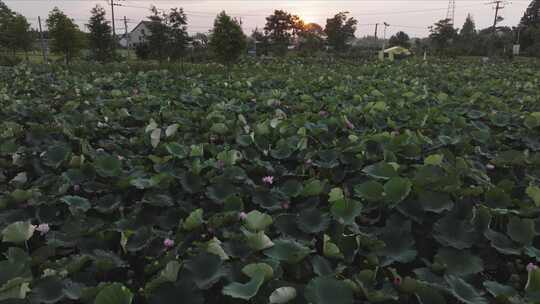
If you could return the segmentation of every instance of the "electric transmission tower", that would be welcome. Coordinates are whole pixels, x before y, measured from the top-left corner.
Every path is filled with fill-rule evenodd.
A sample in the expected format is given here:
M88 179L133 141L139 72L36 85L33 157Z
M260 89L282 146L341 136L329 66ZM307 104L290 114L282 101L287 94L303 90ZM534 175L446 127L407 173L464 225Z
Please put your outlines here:
M450 20L450 24L454 25L455 11L456 5L456 1L454 0L449 0L447 12L446 19Z

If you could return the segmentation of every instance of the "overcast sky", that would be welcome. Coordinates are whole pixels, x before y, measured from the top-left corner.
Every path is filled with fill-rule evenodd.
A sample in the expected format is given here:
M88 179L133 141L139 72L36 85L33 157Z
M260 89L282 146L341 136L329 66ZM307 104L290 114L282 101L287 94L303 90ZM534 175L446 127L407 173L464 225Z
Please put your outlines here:
M115 7L115 19L128 18L128 29L132 28L149 14L148 8L153 5L163 9L182 6L188 15L189 29L191 33L208 31L211 27L216 14L222 10L242 19L244 31L249 34L255 27L264 27L265 17L275 9L282 9L298 15L306 21L319 23L324 27L327 18L340 11L347 11L359 21L357 36L373 35L376 23L386 22L390 24L387 35L403 30L413 37L428 36L428 27L438 20L445 18L448 5L447 0L370 0L329 1L295 0L284 1L248 0L215 0L211 1L197 0L114 0L122 6ZM3 0L10 8L26 16L33 25L37 25L37 17L41 16L45 20L49 11L56 6L76 21L83 28L89 17L91 8L97 4L106 7L110 19L110 0ZM493 25L494 12L493 5L487 0L456 0L455 26L460 28L469 12L473 16L479 29ZM500 25L516 26L531 0L511 0L500 13L505 19ZM123 21L116 21L117 33L123 33L125 29ZM384 35L380 29L379 36Z

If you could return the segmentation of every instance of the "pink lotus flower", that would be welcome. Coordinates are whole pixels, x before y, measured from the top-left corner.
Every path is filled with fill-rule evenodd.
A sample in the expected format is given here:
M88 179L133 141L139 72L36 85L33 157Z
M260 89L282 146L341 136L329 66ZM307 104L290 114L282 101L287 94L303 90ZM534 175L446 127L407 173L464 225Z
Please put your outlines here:
M289 202L283 202L282 204L282 208L285 209L289 209L290 207L290 206Z
M42 236L46 234L50 231L50 228L48 224L44 223L37 226L35 226L35 230L39 232Z
M534 270L538 269L538 266L532 263L528 263L530 264L527 264L526 268L528 272L532 272Z
M272 176L265 176L265 178L264 176L262 180L263 182L263 183L267 184L272 185L274 181L274 177Z
M174 240L167 238L166 238L163 243L166 248L169 249L173 247L175 242L174 241Z
M247 214L244 212L240 212L239 215L238 214L240 220L245 220L247 218Z
M399 277L395 277L393 281L394 285L398 285L397 286L401 285L402 279Z
M348 120L349 119L345 117L344 121L345 120L346 127L349 129L353 129L355 128L354 124L353 124Z
M328 114L328 112L323 110L322 109L319 113L320 116L323 117L327 116Z

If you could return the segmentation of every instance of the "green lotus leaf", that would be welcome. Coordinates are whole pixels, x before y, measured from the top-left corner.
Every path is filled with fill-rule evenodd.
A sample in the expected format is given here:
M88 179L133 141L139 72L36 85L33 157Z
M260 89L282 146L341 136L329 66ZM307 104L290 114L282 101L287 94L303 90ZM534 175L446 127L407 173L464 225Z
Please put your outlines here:
M281 185L280 190L287 195L291 197L296 197L300 195L303 191L303 187L302 183L297 180L291 179L290 179L286 181Z
M269 301L270 304L284 304L289 302L295 299L297 295L297 290L293 287L280 287L275 290L270 294Z
M203 182L201 177L191 172L187 172L183 174L182 174L180 178L180 183L181 181L182 186L187 192L192 193L197 193L201 191L202 191L203 186Z
M34 283L32 290L32 299L40 303L50 304L59 302L65 297L64 290L64 283L56 276L50 276L43 278Z
M444 157L444 155L440 154L434 154L429 156L424 159L424 164L427 165L432 165L439 166L442 164Z
M400 202L404 200L409 194L411 190L412 184L408 178L395 177L390 179L386 184L385 182L384 188L385 198L390 202L395 204Z
M254 233L247 231L245 231L246 241L247 245L252 249L256 251L260 251L271 247L275 245L274 244L270 238L263 232L265 231L261 231Z
M305 291L305 297L310 303L317 304L353 304L353 293L351 288L345 283L330 277L316 277L307 284Z
M200 157L204 156L204 146L201 144L197 145L191 145L190 150L190 156L193 157Z
M521 252L521 248L514 243L505 235L490 229L483 233L487 239L491 242L491 246L501 253L507 255L519 255Z
M243 273L252 279L257 277L261 274L263 274L266 282L273 278L274 273L273 268L269 265L265 263L253 263L248 265L247 265L242 268L242 273Z
M411 262L416 257L417 252L414 246L415 242L411 234L411 222L407 220L404 220L398 216L394 215L388 219L385 227L379 239L384 242L385 246L377 252L384 260L380 262L382 266L386 266L395 262L406 263Z
M464 221L457 220L451 217L447 216L442 218L434 224L433 232L433 236L437 241L443 245L451 247L458 249L464 249L472 247L475 242L477 236L473 233L474 229L468 222Z
M317 166L324 168L330 169L339 166L339 153L336 151L332 150L328 150L326 151L322 151L318 153L319 159L314 162Z
M331 240L329 236L325 234L323 238L323 252L324 256L331 258L339 259L343 259L344 257L339 248L335 243L331 242Z
M374 181L369 181L362 184L355 186L354 190L356 195L357 196L364 199L368 201L380 201L384 199L384 188L382 184L378 182Z
M175 135L176 134L178 129L180 125L178 124L170 124L166 129L165 133L166 137L170 137Z
M214 238L207 242L206 245L206 251L213 254L217 255L224 261L229 260L230 258L221 245L222 243L220 240L215 237Z
M173 283L177 281L179 271L181 267L180 263L176 261L171 261L167 263L164 269L161 270L158 275L145 285L145 292L151 292L157 288L161 285L168 282Z
M334 218L340 222L346 225L353 225L355 221L356 217L360 215L362 211L362 205L360 202L350 199L343 199L334 202L331 207L331 212Z
M21 299L26 299L27 295L31 290L29 287L31 284L22 278L15 278L0 286L0 301L8 300L6 301L9 302L9 300Z
M68 161L71 155L71 148L63 144L56 145L50 146L47 150L45 154L44 163L51 167L58 168L64 163Z
M419 304L445 304L447 303L443 295L437 291L434 287L426 286L422 286L415 294L418 300Z
M223 135L228 133L229 131L229 130L226 124L222 123L216 123L211 126L210 131L217 134Z
M423 210L436 213L441 213L445 211L451 210L454 205L453 201L451 199L450 195L445 193L429 191L420 191L418 199L421 205Z
M109 284L98 293L95 299L94 304L131 304L133 300L133 293L127 288L123 285L119 283L113 283Z
M206 196L214 201L222 203L223 202L230 196L236 194L236 187L228 183L226 183L220 182L208 187L206 192Z
M533 220L529 219L521 219L515 216L511 216L509 220L507 227L507 232L511 239L517 242L522 244L527 245L531 244L536 235L535 224Z
M22 243L28 241L33 235L35 230L35 226L34 226L29 222L24 222L21 221L10 224L2 230L2 241L5 242L18 243Z
M327 214L322 212L315 208L306 209L301 212L298 217L298 226L303 232L310 233L318 233L323 231L327 229L330 222L330 219Z
M540 292L540 269L537 268L532 270L528 272L528 277L527 282L525 286L525 291L529 293L536 293Z
M322 181L316 179L312 179L312 180L306 182L303 187L302 196L316 196L322 193L322 192L324 188L324 182L320 182Z
M205 304L204 298L196 289L196 287L190 285L194 284L186 280L181 280L175 283L169 282L162 284L157 288L149 295L148 300L150 304L173 304L177 303L181 300L182 304Z
M308 247L302 245L295 241L291 240L283 239L274 241L273 247L264 251L265 255L271 258L293 264L297 263L304 259L308 254L312 252Z
M424 165L417 170L414 179L414 185L421 187L427 187L431 185L436 184L442 180L446 175L444 171L441 167L437 166L429 165Z
M260 211L254 210L250 212L249 212L246 217L244 221L244 226L251 231L255 232L259 231L263 231L274 222L271 216L267 214L259 212Z
M149 245L152 240L153 234L152 229L148 227L141 227L132 235L128 239L125 248L130 252L136 252L141 250L145 248Z
M204 222L203 216L204 210L200 208L191 212L188 217L184 220L182 227L186 230L190 231L199 228Z
M223 287L222 293L233 298L241 299L245 300L249 300L256 295L261 287L265 280L265 273L258 273L248 282L243 284L243 283L234 282L230 284Z
M446 276L445 279L449 286L450 293L460 301L464 303L471 304L488 304L487 300L472 286L461 278L454 276Z
M165 145L165 149L166 149L168 153L179 159L183 159L188 157L190 152L190 148L186 146L176 143L169 143Z
M340 188L334 188L330 190L328 202L334 202L345 199L344 198L344 194L342 189Z
M229 166L233 166L239 162L241 159L242 161L243 156L241 152L237 150L229 150L221 152L217 155L217 159L223 161L225 165Z
M484 280L483 285L490 294L495 298L500 297L508 298L517 295L517 291L511 286L503 285L495 281L485 281Z
M150 139L152 147L155 148L159 145L161 137L161 129L159 128L155 128L157 129L152 130L150 135Z
M531 198L537 207L540 207L540 187L534 186L528 186L526 190L527 195Z
M121 174L122 170L122 165L121 161L117 157L110 155L99 155L96 159L94 165L96 171L100 176L105 177L115 177Z
M492 208L504 208L512 206L511 198L503 189L497 188L493 188L486 192L485 198L487 205L488 206Z
M362 170L365 174L373 178L387 180L394 177L397 177L397 173L395 168L390 164L384 162L380 162L375 164L366 167Z
M446 248L440 248L433 260L438 263L446 266L446 274L457 276L466 276L477 273L483 271L483 261L479 257L472 255L469 251L465 250L459 250L452 248L444 247Z
M65 196L61 198L61 201L67 204L72 214L76 214L83 213L91 209L91 205L89 201L85 198L78 196Z
M540 127L540 112L533 112L526 116L523 123L528 129L533 129L538 127L539 125Z
M221 258L217 255L206 253L201 253L194 257L189 259L185 262L184 266L192 275L194 281L198 288L203 289L207 289L211 287L223 277L226 273L226 269L223 267Z

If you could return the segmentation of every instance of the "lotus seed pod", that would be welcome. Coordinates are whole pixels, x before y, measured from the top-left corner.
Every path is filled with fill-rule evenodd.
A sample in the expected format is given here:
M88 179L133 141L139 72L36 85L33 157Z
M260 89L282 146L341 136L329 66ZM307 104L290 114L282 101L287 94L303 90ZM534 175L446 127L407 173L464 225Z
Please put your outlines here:
M399 286L399 290L404 293L411 294L415 293L418 287L418 282L414 279L408 276L403 279L401 284Z
M358 279L363 282L366 283L367 283L372 281L374 276L374 272L372 270L366 269L361 271L360 272L358 275Z

